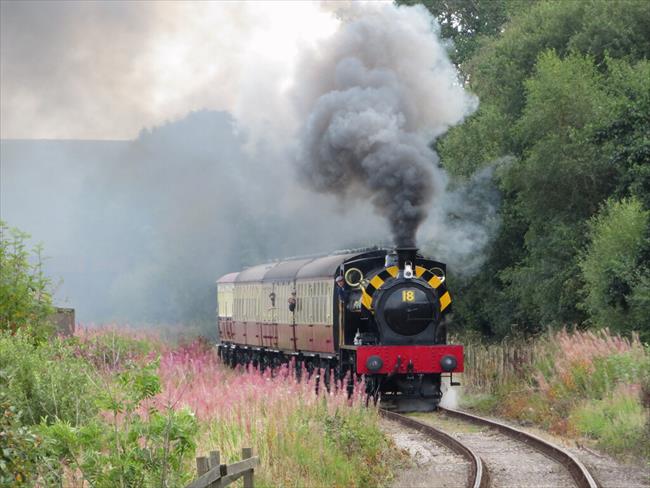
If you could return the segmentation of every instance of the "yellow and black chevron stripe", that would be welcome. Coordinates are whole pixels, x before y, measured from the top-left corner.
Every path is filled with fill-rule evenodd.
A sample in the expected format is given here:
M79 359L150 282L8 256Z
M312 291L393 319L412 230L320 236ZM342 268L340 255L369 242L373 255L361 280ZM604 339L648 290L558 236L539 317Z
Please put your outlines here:
M372 302L374 294L385 282L390 277L395 278L399 271L397 266L393 266L383 270L372 278L366 286L362 288L362 297L361 301L363 306L368 310L372 310ZM441 311L445 310L451 302L451 297L444 282L437 276L421 266L416 266L415 272L415 276L427 282L432 288L436 289L440 297L439 301Z
M448 307L451 302L451 297L446 288L446 283L430 271L420 266L416 266L415 276L427 282L432 288L436 289L440 297L439 301L440 303L440 310L443 311Z
M361 301L363 306L369 310L372 310L372 298L375 292L384 284L387 279L396 277L399 270L397 266L390 266L392 267L386 268L372 278L366 286L362 288L362 297Z

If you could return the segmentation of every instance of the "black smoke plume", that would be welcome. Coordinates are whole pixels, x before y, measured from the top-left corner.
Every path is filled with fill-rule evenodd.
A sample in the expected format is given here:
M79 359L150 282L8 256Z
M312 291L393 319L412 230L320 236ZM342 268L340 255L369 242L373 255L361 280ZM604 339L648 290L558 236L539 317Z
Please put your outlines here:
M312 189L344 198L355 197L369 200L377 213L388 219L395 244L401 246L415 246L417 229L427 216L427 210L435 196L445 190L446 176L438 167L438 157L430 147L431 142L475 108L476 100L465 92L438 36L438 25L423 7L399 7L389 4L348 4L340 13L341 23L336 33L305 54L295 85L297 105L305 121L302 128L298 161L302 178Z

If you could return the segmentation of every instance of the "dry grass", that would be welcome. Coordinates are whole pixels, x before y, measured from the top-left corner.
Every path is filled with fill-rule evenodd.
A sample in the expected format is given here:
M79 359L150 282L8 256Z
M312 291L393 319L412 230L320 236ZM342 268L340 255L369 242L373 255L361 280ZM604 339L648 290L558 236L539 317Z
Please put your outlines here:
M607 328L596 331L553 332L535 340L507 342L497 345L468 344L466 350L466 371L464 378L468 393L466 404L507 417L535 423L555 433L591 438L602 447L616 453L638 453L638 446L648 442L648 436L644 436L644 421L648 418L641 401L642 384L650 369L650 355L637 336L627 338L612 334Z

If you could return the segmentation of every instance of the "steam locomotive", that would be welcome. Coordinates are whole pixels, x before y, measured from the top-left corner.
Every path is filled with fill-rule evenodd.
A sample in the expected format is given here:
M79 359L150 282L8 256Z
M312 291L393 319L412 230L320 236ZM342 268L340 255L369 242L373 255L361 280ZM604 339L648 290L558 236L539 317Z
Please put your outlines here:
M446 266L442 263L422 257L415 248L398 248L394 250L378 249L339 253L315 258L295 259L256 266L221 277L217 282L219 353L223 360L232 365L251 363L263 367L273 367L291 360L312 370L322 368L328 383L331 370L340 378L354 374L364 376L368 395L376 400L381 396L382 404L399 411L434 410L441 400L441 377L463 371L463 346L447 344L446 318L451 310L451 296L446 287Z

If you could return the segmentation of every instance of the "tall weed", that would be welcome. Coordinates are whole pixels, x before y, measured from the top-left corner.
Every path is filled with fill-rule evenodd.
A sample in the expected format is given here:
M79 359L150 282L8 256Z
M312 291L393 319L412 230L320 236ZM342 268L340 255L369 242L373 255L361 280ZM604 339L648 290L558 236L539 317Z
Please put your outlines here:
M561 331L548 334L532 342L507 342L501 345L480 346L468 344L470 362L465 365L469 396L467 404L510 417L535 423L560 434L572 434L592 438L601 446L615 453L638 452L633 446L639 443L650 447L650 435L630 436L631 429L643 434L643 408L641 400L642 382L646 382L650 368L650 353L640 342L637 336L626 338L612 334L607 328L597 331ZM485 370L492 372L491 381L487 384Z
M640 448L645 450L644 456L648 459L650 453L647 449L650 445L645 437L645 424L647 420L647 414L638 400L638 390L634 388L619 387L615 395L593 401L586 401L572 411L569 423L580 434L594 439L600 447L616 453L639 452Z
M75 425L81 424L96 415L97 409L95 401L98 394L95 371L82 359L75 356L71 348L61 339L53 338L50 342L35 345L31 336L18 330L14 335L7 333L0 333L0 369L2 386L14 406L22 412L22 421L29 424L37 424L42 421L49 423L59 420Z
M380 430L376 410L364 408L363 385L357 385L350 399L343 384L332 384L329 392L321 383L320 394L316 393L317 374L308 379L305 371L301 371L302 382L291 365L263 373L253 368L232 371L221 365L213 349L204 343L196 342L163 354L160 366L162 393L152 400L153 405L173 405L177 408L187 407L197 415L204 430L197 445L204 451L219 450L227 462L238 460L242 446L252 446L262 461L258 479L263 486L376 486L390 475L393 456L388 442Z
M127 487L132 488L180 486L191 479L191 473L183 469L185 463L193 456L198 425L194 415L186 409L149 409L140 414L142 403L160 392L159 379L155 371L157 367L155 363L143 368L131 367L117 375L117 381L102 392L99 401L105 414L78 428L60 421L50 426L42 426L41 433L49 440L49 451L70 469L60 473L60 483L79 480L81 487L87 481L97 488Z

